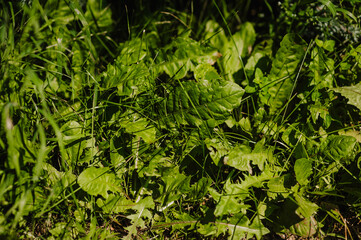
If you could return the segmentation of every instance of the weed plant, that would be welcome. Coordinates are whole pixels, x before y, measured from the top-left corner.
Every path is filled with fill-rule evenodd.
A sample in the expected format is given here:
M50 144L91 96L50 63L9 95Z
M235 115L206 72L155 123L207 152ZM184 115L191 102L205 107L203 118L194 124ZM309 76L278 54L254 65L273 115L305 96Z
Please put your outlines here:
M361 159L361 46L359 42L361 4L357 1L308 0L304 1L289 0L280 2L243 0L233 4L225 1L104 1L23 0L0 2L0 239L286 239L290 237L317 239L360 239L361 183L360 163Z

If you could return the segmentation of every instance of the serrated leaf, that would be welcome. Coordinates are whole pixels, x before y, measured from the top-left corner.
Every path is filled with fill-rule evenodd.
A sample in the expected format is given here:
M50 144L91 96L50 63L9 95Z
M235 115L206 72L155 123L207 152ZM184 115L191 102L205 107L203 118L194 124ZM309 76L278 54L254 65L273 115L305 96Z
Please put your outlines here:
M289 98L293 88L294 84L295 74L302 59L306 50L305 43L301 38L294 34L288 34L284 36L284 37L276 54L275 58L272 63L272 67L267 82L263 82L261 86L266 88L268 93L267 99L265 103L270 106L270 112L271 114L275 113L278 109L282 108L285 103Z
M185 175L181 173L179 173L179 167L173 167L171 168L164 168L159 171L161 171L162 179L164 183L159 189L161 194L160 201L161 201L163 206L165 206L170 203L178 199L182 194L187 193L190 189L189 187L190 177Z
M281 194L286 198L290 193L290 189L289 189L291 186L290 182L291 176L290 174L286 174L279 177L274 178L269 180L267 185L269 190L267 193L271 198L277 198L275 197L279 194Z
M209 178L202 177L202 178L192 185L190 189L190 193L189 194L191 198L196 199L200 199L206 195L208 191L208 189L212 182Z
M231 166L241 171L251 171L252 166L251 168L250 162L252 158L251 153L251 148L245 145L242 145L235 147L230 151L228 155L224 160L224 164L227 165Z
M136 210L135 214L128 215L127 218L131 220L131 225L125 228L126 229L128 230L128 234L125 239L132 239L132 236L137 234L137 228L144 229L146 225L146 221L144 219L146 218L151 219L152 217L152 213L148 210L150 209L154 209L155 204L151 196L148 196L141 200L133 206L132 210Z
M350 130L346 130L342 131L339 132L340 135L351 136L355 138L357 142L361 143L361 133L360 131L356 131L351 129Z
M145 118L141 118L134 121L126 121L122 123L122 124L127 132L135 135L142 138L145 142L149 144L153 143L156 139L156 131L155 127L148 122Z
M166 109L164 121L168 125L174 126L175 123L189 125L199 126L203 124L213 125L217 125L224 122L230 114L232 110L240 105L241 99L245 91L238 85L231 82L215 80L211 81L205 80L198 81L200 82L189 81L182 83L182 85L175 88L175 90L171 93L166 101Z
M259 188L263 186L265 182L273 178L273 173L269 169L265 169L259 176L246 176L242 182L235 184L230 182L228 178L224 187L225 194L223 195L219 194L211 188L209 190L210 193L215 200L218 201L214 214L217 216L222 216L228 214L235 214L241 212L245 213L245 210L249 208L250 206L243 203L240 201L246 199L249 195L249 188L254 187Z
M214 224L217 226L218 230L219 231L224 233L228 231L229 235L228 239L249 239L256 235L257 239L261 239L263 235L264 235L270 232L269 231L266 227L265 228L261 222L261 221L255 219L251 225L249 220L246 216L241 214L238 214L231 218L229 222L220 222L216 221Z
M264 148L261 140L256 145L253 151L247 146L243 145L236 147L232 149L227 157L225 157L224 163L237 169L241 171L251 171L252 169L251 162L259 167L260 170L263 170L266 163L268 162L272 162L273 156L272 152L272 148L269 147L268 149Z
M301 185L305 185L309 182L308 179L309 176L312 175L312 170L313 170L312 166L312 162L310 159L304 158L300 158L302 159L297 159L294 166L295 176L296 174L296 179Z
M91 195L101 195L106 199L108 196L108 191L115 193L116 192L120 192L120 188L117 185L119 184L114 174L109 172L109 168L105 167L101 168L89 167L82 172L78 177L78 183L81 188L86 192Z
M215 217L216 216L221 216L229 214L234 214L238 213L242 211L242 209L244 210L250 207L249 205L246 205L238 201L240 200L234 196L230 195L224 195L220 197L220 201L218 202L214 212Z
M322 145L323 152L332 160L338 161L351 155L356 143L356 139L355 138L351 136L337 135L329 135L325 141Z
M110 194L107 199L98 198L96 202L98 207L103 209L102 210L106 213L108 214L111 213L116 213L125 212L135 206L135 203L134 203L130 200L124 197L118 196L113 195L115 194Z
M178 221L171 221L166 223L172 223L172 229L174 230L179 229L183 229L186 227L192 229L193 229L198 222L197 219L196 219L187 213L183 212L183 213L174 212L172 213L177 220Z
M216 237L220 235L221 233L213 223L209 223L207 224L197 224L197 232L198 232L206 237L208 236L212 236L212 235L216 236Z
M164 57L160 57L163 62L157 66L159 72L163 71L173 79L180 79L184 78L189 71L193 71L196 65L206 63L211 65L215 63L216 59L219 57L219 53L215 49L211 48L207 48L203 46L198 42L190 38L186 37L180 37L175 39L171 45L165 47L167 48L163 50L168 53Z
M229 147L226 142L221 140L221 139L216 138L210 139L208 137L205 141L207 147L209 151L209 153L214 163L218 166L219 163L221 158L226 155L229 151Z
M116 64L109 64L107 67L107 71L104 75L105 82L105 88L109 88L116 87L118 88L118 94L123 96L128 95L136 94L140 92L148 90L151 86L152 82L149 77L150 73L146 65L143 63L127 65L123 65L119 57L115 63Z
M312 60L309 67L313 74L313 78L311 82L311 85L315 85L317 90L318 89L325 88L330 88L333 86L334 76L334 61L332 58L328 58L324 51L321 47L317 47L312 50L311 54ZM323 46L323 41L322 44Z
M61 172L59 171L51 165L47 163L44 163L43 168L46 172L47 170L48 176L47 181L49 185L53 187L55 194L62 192L62 191L76 180L76 176L70 171L65 172Z
M328 110L326 106L322 106L321 104L317 103L318 104L313 104L309 106L310 111L313 122L316 123L320 116L323 120L323 126L326 130L331 124L331 120L332 120Z
M361 111L361 83L359 83L353 86L349 86L334 88L332 90L339 93L348 99L348 104L352 105L356 107Z

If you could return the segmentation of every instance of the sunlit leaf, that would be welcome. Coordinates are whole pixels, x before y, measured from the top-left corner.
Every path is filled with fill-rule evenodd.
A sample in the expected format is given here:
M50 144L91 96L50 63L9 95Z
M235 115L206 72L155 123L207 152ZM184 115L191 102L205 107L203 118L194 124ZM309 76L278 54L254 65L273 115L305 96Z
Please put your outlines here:
M229 222L214 222L217 227L219 231L224 232L229 231L229 235L228 239L249 239L256 235L257 239L261 239L263 235L265 235L270 232L262 223L262 222L258 220L254 220L252 224L251 225L250 221L245 215L241 214L237 214L231 218Z
M319 207L315 203L311 202L308 200L297 194L295 194L295 199L299 207L298 208L296 211L300 213L303 217L308 218L315 214Z
M101 195L106 199L108 196L108 191L116 193L120 191L120 188L118 186L119 182L116 179L114 173L111 173L107 167L99 168L93 167L89 167L82 172L78 177L78 183L81 188L86 192L91 195Z
M350 156L354 148L356 143L356 139L355 138L351 136L339 135L329 135L323 145L322 149L326 156L331 160L338 161L342 159L346 158Z
M231 82L215 80L211 81L205 80L198 81L200 82L189 81L182 83L182 85L175 88L174 92L170 94L166 102L165 116L166 124L174 125L174 123L199 126L205 123L211 126L215 124L216 125L225 121L233 109L240 105L241 99L245 91L238 85Z
M300 158L302 159L297 159L294 166L294 169L297 181L302 185L306 185L309 181L308 179L310 175L312 175L313 168L312 167L312 161L308 159L304 158Z
M259 170L263 170L266 163L272 162L273 160L272 148L268 147L268 149L264 148L262 141L258 142L253 150L250 149L250 147L244 145L238 146L232 149L227 157L225 158L224 163L237 169L243 171L251 171L251 163L258 166Z
M152 214L150 210L148 209L153 209L155 205L151 196L148 196L138 202L134 205L132 209L137 211L136 212L135 214L128 215L127 218L131 220L131 225L125 228L128 230L128 234L125 239L132 239L132 236L137 234L137 228L144 229L146 225L146 223L144 219L145 218L151 219L152 218Z
M339 93L348 99L348 104L350 104L356 107L361 111L361 83L359 83L353 86L349 86L334 88L332 90Z
M270 113L274 113L284 105L289 98L295 83L296 73L298 69L300 63L305 53L306 48L304 40L298 36L294 34L288 34L284 36L284 37L276 54L275 58L272 63L271 71L266 82L262 82L260 86L264 88L263 90L266 97L264 100L266 104L270 106Z

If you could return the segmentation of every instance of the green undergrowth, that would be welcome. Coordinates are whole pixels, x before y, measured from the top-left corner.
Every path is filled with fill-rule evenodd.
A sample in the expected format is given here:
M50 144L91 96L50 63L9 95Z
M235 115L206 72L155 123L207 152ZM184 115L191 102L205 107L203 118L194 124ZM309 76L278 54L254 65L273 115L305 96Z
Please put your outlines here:
M15 239L250 239L299 237L321 239L326 237L356 239L360 238L361 188L361 82L361 46L358 42L361 5L356 1L285 1L277 5L265 0L258 6L246 0L233 5L224 1L206 1L202 4L191 1L187 3L162 1L153 5L140 2L131 6L113 1L34 1L1 1L0 14L0 210L0 238Z

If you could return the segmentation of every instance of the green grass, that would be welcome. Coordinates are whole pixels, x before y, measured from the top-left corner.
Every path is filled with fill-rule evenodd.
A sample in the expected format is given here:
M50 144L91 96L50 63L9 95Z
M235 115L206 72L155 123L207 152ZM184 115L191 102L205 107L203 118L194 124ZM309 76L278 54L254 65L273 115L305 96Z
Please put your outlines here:
M158 1L154 3L139 1L127 5L114 1L0 1L0 210L0 238L13 239L268 239L295 237L321 239L360 239L360 196L361 116L360 53L359 38L361 5L353 1L285 1L279 5L269 1L239 1L235 4L224 1Z

